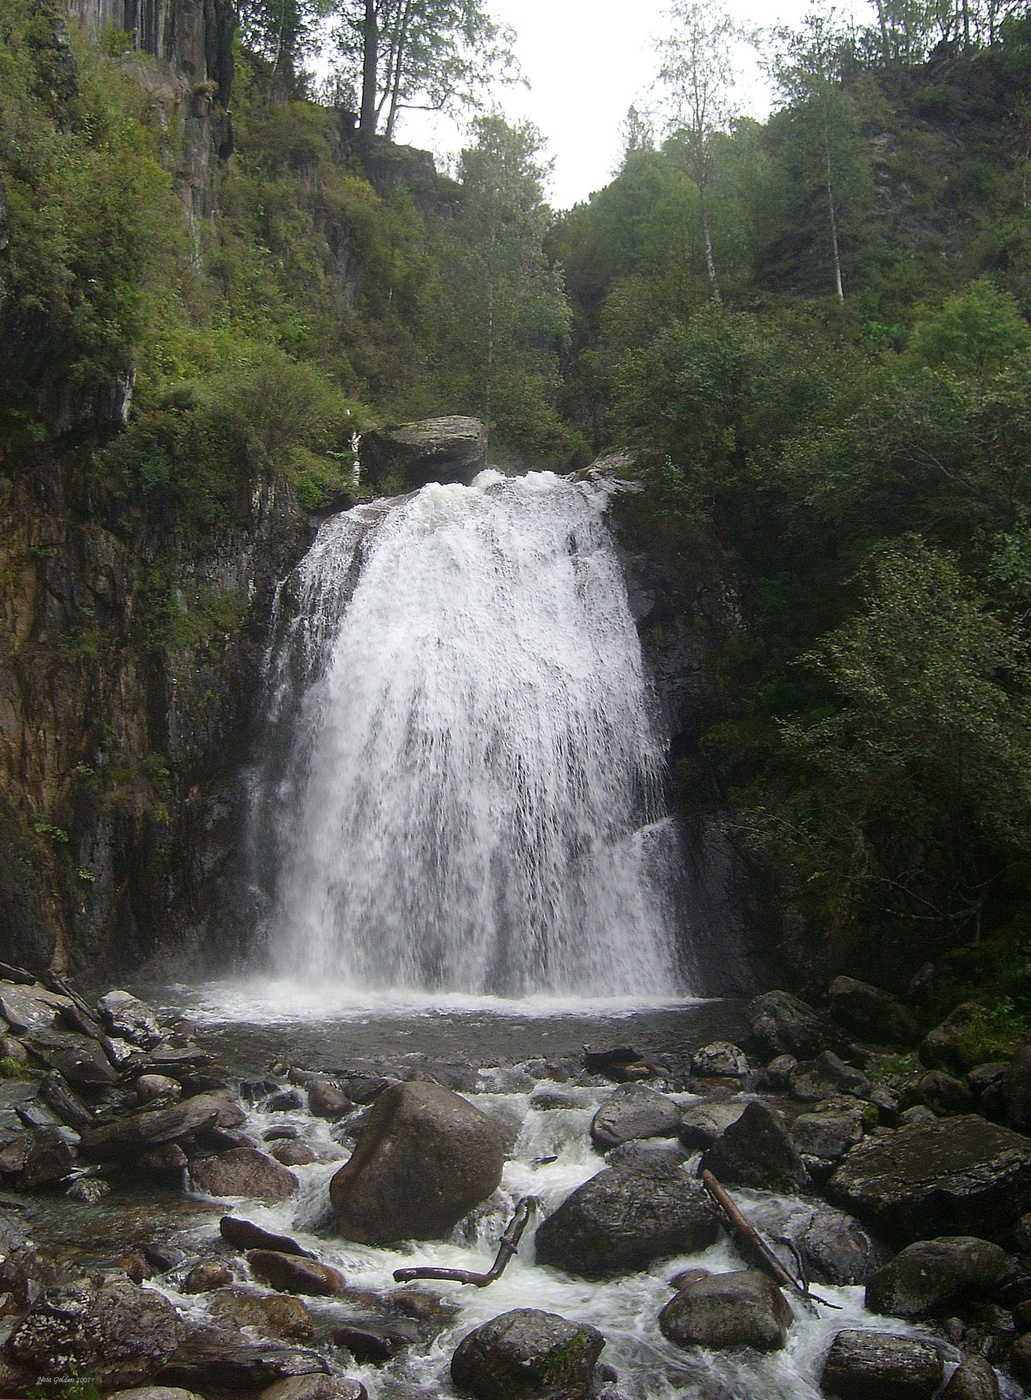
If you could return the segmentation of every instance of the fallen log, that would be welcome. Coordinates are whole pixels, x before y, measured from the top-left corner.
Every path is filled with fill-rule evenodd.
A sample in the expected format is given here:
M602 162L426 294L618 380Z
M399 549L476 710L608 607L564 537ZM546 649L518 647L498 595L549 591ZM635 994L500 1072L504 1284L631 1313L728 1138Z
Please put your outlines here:
M814 1301L837 1310L837 1306L811 1293L807 1281L803 1284L791 1275L740 1210L712 1172L706 1169L701 1172L701 1182L718 1207L726 1227L735 1236L742 1251L755 1267L764 1272L780 1286L795 1294L811 1312L815 1312Z
M518 1202L512 1218L500 1239L498 1252L491 1269L483 1273L460 1269L453 1269L431 1266L421 1266L395 1270L393 1276L395 1281L401 1283L421 1279L446 1280L472 1284L478 1287L488 1286L501 1276L510 1260L517 1252L520 1240L532 1213L539 1203L535 1197L525 1196Z

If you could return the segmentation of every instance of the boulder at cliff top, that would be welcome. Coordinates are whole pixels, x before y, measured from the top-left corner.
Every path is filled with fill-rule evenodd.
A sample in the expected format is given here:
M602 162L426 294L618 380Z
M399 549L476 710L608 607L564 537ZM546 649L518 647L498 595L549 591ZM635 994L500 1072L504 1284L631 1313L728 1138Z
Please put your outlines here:
M390 478L404 487L415 489L432 481L469 483L486 464L487 437L483 423L472 417L448 416L403 424L367 433L362 438L360 456L363 481L375 489L381 488Z
M658 1163L606 1169L577 1188L536 1231L536 1260L589 1279L645 1268L658 1258L704 1249L716 1241L720 1232L701 1186L676 1165Z
M557 1315L534 1309L517 1309L496 1317L464 1337L452 1357L451 1373L456 1386L481 1400L523 1400L560 1394L566 1400L588 1400L595 1364L606 1342L600 1332L589 1324L575 1324Z
M1002 1233L1031 1207L1031 1139L972 1115L906 1125L886 1139L868 1139L847 1154L827 1184L828 1198L878 1227L889 1237L905 1242L937 1236L947 1230L992 1238Z
M391 1084L378 1098L352 1157L332 1178L330 1196L340 1230L345 1237L366 1244L385 1244L404 1239L444 1238L457 1222L498 1187L506 1154L506 1136L502 1128L462 1097L430 1081Z

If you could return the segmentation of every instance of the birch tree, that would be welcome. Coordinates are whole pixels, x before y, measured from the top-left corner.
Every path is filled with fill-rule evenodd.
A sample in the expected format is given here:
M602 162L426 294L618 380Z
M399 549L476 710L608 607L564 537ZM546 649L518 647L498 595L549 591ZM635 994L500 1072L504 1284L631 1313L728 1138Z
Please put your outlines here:
M712 0L676 0L667 15L673 29L658 45L662 60L659 77L670 93L673 110L671 125L686 147L691 175L699 191L699 207L706 266L713 297L718 302L721 298L712 238L710 199L713 136L727 129L735 113L731 95L735 80L733 48L744 35L732 19Z

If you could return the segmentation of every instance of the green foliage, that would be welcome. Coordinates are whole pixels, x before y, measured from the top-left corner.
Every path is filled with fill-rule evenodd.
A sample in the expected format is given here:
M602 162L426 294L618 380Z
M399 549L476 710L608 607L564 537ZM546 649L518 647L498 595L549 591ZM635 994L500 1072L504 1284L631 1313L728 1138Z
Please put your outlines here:
M969 284L962 292L947 299L939 311L915 323L910 342L912 354L929 366L945 366L958 374L982 377L999 371L1018 354L1031 349L1031 332L1013 295L999 291L984 277Z
M33 817L33 828L36 834L46 839L54 845L66 845L70 839L67 831L51 822L45 812L37 812Z

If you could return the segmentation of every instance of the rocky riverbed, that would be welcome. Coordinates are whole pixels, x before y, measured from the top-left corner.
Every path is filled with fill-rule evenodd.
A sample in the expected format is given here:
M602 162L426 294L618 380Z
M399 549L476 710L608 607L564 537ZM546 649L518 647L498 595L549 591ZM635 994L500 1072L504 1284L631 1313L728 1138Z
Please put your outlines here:
M274 1061L258 1074L218 1059L187 1019L165 1017L118 988L93 1004L57 978L42 986L10 968L0 984L0 1342L0 1394L90 1396L146 1390L149 1400L258 1395L268 1400L399 1400L443 1396L645 1400L671 1397L1019 1397L1031 1378L1031 1050L996 1064L979 1063L963 1008L924 1038L902 1005L873 988L839 977L819 1010L778 991L754 999L737 1040L673 1044L654 1054L616 1043L580 1054L475 1063L405 1051L330 1063ZM503 1274L488 1286L423 1278L398 1282L394 1272L426 1267L486 1273L518 1200L531 1220ZM702 1182L721 1184L745 1219L736 1228ZM757 1256L748 1229L759 1230L782 1273Z

